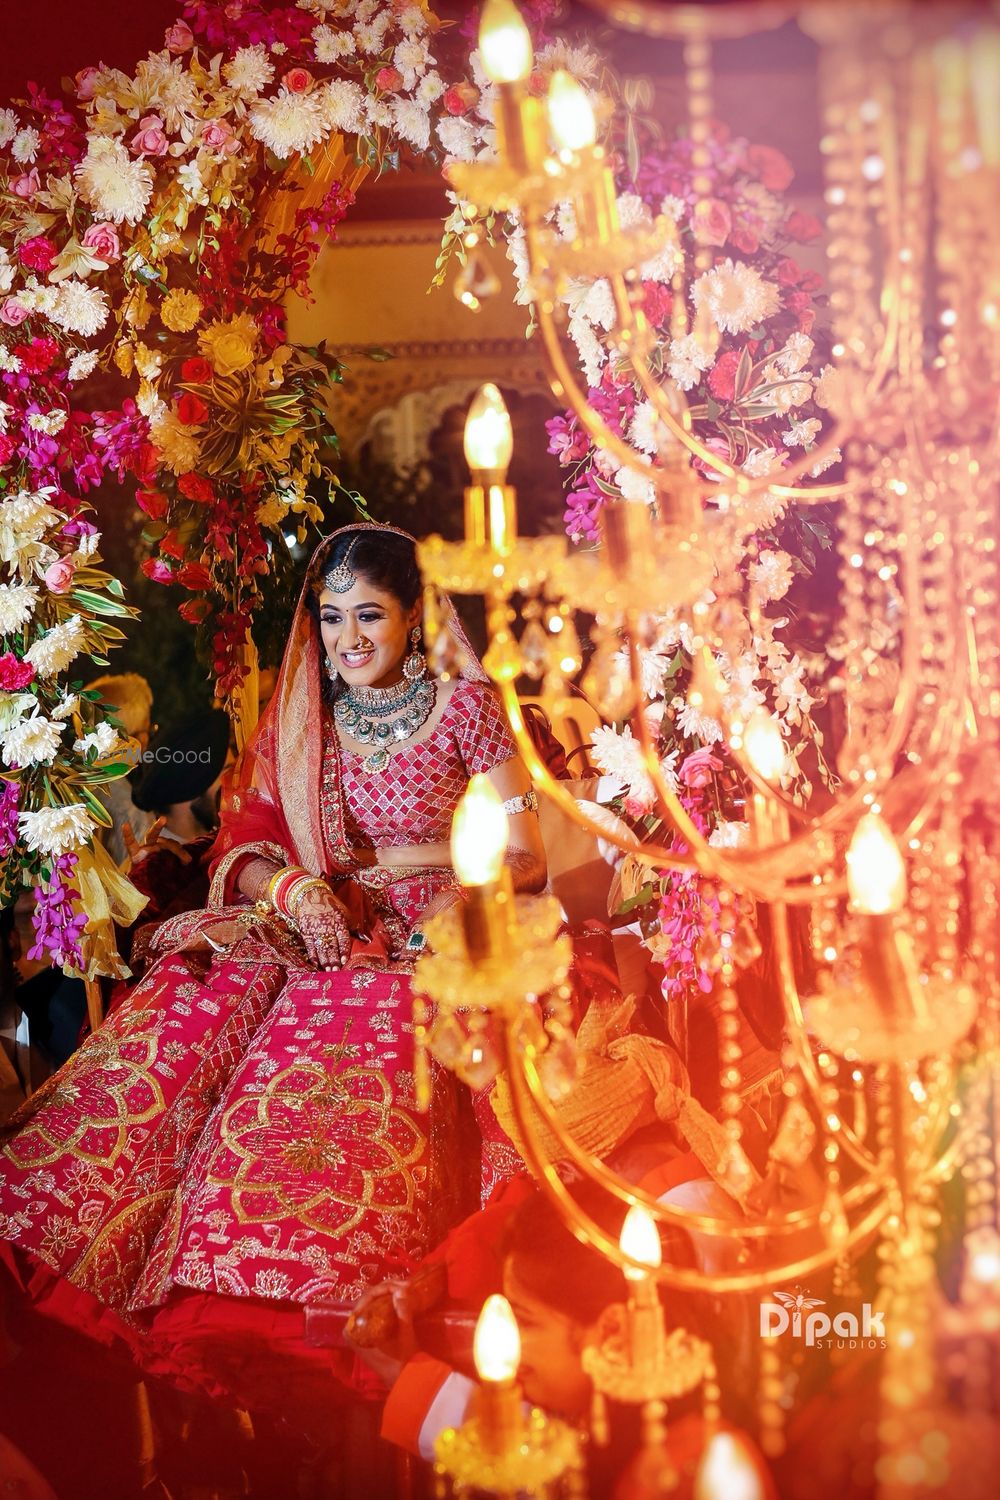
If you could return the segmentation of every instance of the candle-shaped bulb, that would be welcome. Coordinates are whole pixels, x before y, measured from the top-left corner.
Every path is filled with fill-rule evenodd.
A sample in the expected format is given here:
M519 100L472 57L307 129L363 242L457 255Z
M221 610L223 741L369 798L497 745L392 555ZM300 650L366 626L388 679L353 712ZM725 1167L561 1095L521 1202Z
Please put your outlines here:
M513 435L510 417L502 396L495 384L487 382L478 390L469 407L464 430L464 451L474 482L484 485L503 484L513 451Z
M758 1470L746 1448L731 1433L715 1432L709 1440L696 1471L693 1493L694 1500L764 1500L765 1493Z
M493 82L510 84L524 81L530 76L533 60L533 51L530 33L513 0L486 0L481 15L479 31L479 46L484 71Z
M662 1253L660 1238L656 1223L648 1211L641 1204L634 1204L629 1209L624 1222L619 1241L621 1252L652 1271L661 1265ZM625 1279L632 1281L641 1281L647 1278L648 1272L632 1266L624 1268Z
M501 799L486 775L476 774L472 779L454 814L451 838L452 863L459 882L464 886L476 887L495 883L500 877L508 842L508 819Z
M777 720L764 709L758 706L751 715L742 736L745 755L752 769L761 779L771 783L778 781L786 765L786 749Z
M486 1299L477 1322L474 1336L473 1355L477 1374L481 1382L501 1383L513 1381L516 1377L521 1355L521 1344L518 1326L509 1302L503 1295L493 1294Z
M900 911L906 899L906 876L904 863L895 839L883 818L878 813L870 812L861 817L852 836L846 855L848 892L853 910L867 915L881 915Z
M585 91L576 79L564 69L559 69L552 75L548 95L548 115L551 134L559 151L578 152L594 145L596 138L596 121L593 109Z

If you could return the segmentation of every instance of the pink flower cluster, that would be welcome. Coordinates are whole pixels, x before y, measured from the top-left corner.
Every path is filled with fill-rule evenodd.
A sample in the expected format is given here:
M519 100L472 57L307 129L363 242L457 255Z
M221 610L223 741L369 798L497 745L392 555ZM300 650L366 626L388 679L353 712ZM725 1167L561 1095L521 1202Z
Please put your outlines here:
M86 912L75 910L73 902L80 900L80 891L71 884L77 863L77 856L73 853L66 853L54 859L48 881L34 888L35 906L32 918L35 941L26 954L30 960L50 959L58 967L82 968L83 962L80 939L87 924Z
M0 786L0 859L6 859L16 846L18 831L19 789L17 783L4 781ZM0 666L8 658L0 658Z

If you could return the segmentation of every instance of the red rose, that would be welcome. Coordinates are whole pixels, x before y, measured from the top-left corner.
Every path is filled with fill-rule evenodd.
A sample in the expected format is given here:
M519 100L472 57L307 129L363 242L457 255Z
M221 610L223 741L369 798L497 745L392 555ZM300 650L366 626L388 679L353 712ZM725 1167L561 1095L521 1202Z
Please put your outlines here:
M811 298L808 292L797 290L787 294L784 299L784 304L787 309L796 312L802 312L811 307Z
M180 493L187 498L202 504L211 504L215 498L213 486L207 479L196 473L191 472L180 476L177 482L177 486Z
M185 392L177 402L177 415L180 422L187 426L194 426L204 423L208 416L208 408L204 401L193 393Z
M817 239L823 233L823 225L815 216L796 210L788 217L783 226L786 234L792 239L800 243L808 242Z
M181 541L177 529L171 529L166 532L159 542L160 553L165 556L182 562L186 554L186 547Z
M691 218L692 233L696 242L702 245L721 246L725 244L732 227L732 219L728 206L719 199L710 198L697 202Z
M815 309L809 308L799 313L796 325L798 331L807 334L811 334L815 323L816 314Z
M181 377L185 382L195 384L203 384L211 381L213 374L213 368L207 359L199 356L194 356L184 360L181 366Z
M788 188L794 178L794 169L786 156L776 149L766 146L755 145L749 148L748 159L751 167L765 187L771 191L780 192Z
M480 92L471 82L461 82L447 89L442 97L442 103L447 113L454 116L461 116L466 114L472 106L478 102Z
M786 257L779 261L776 267L776 274L779 284L786 286L797 286L801 281L804 274L802 269L792 258Z
M113 223L99 220L88 227L81 241L83 247L91 251L96 258L109 265L120 260L121 249L118 231Z
M642 308L650 324L659 328L670 314L673 303L673 296L670 288L662 283L645 281L642 284Z
M283 76L283 80L290 93L305 93L310 87L313 81L313 75L305 68L298 66L287 70Z
M184 562L178 571L176 577L178 582L194 592L209 590L212 586L212 580L208 568L200 562Z
M57 253L57 249L53 242L46 237L39 235L25 240L19 247L18 254L21 264L28 269L47 274L51 269Z
M800 289L806 292L814 292L822 288L824 284L824 279L821 273L813 270L810 270L803 273L799 282Z
M48 370L59 356L59 346L54 338L48 336L34 337L29 344L19 344L15 346L14 352L21 362L22 372L43 373Z
M0 433L0 466L6 465L17 450L17 444L14 438L10 434Z
M722 354L709 374L707 383L710 392L718 401L731 401L735 395L735 378L742 351L732 350Z
M173 582L173 572L167 563L158 558L147 558L141 564L141 572L153 581L166 584Z
M191 624L200 624L206 619L211 609L209 601L202 598L185 600L178 607L178 612L184 620Z
M379 90L385 93L392 93L398 90L403 84L403 78L401 72L393 66L384 66L377 72L375 80L376 86Z
M136 493L136 501L141 509L154 520L161 520L166 517L169 507L169 500L166 495L156 491L141 490Z
M759 232L745 225L734 225L729 236L730 243L745 254L755 254L760 246Z
M0 657L0 690L7 691L18 691L28 686L34 680L35 670L31 663L20 661L11 653L6 653Z

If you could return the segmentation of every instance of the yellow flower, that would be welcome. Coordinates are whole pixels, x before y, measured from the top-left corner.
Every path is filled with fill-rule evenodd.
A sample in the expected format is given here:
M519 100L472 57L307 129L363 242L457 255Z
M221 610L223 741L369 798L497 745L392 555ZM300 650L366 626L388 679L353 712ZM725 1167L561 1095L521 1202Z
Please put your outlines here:
M202 310L201 299L194 293L185 289L179 288L169 291L160 308L160 317L165 327L175 332L184 333L193 329L199 320Z
M257 522L263 527L276 528L286 516L288 507L277 495L273 494L257 506L255 514Z
M114 361L121 374L127 377L132 373L134 365L133 350L131 344L123 343L114 350Z
M245 313L229 320L212 322L199 336L199 347L203 355L209 360L217 374L225 376L234 374L247 368L254 363L258 330L252 318Z

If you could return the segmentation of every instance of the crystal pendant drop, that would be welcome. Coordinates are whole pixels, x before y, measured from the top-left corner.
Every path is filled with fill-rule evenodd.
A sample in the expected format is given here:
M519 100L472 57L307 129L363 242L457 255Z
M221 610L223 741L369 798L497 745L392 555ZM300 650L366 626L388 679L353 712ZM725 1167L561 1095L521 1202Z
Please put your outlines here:
M427 654L428 665L432 675L445 680L457 676L465 665L465 655L447 624L443 624L439 630Z
M798 1168L804 1165L811 1154L816 1136L816 1128L811 1115L799 1099L792 1099L785 1109L769 1153L771 1159L789 1167Z
M628 667L627 658L617 641L601 643L593 658L582 683L584 691L595 703L605 717L611 720L621 720L631 712L635 702L635 693Z
M494 637L483 658L483 666L493 680L499 682L513 682L525 669L517 642L509 632L505 630Z
M520 649L526 675L538 681L544 674L549 663L550 643L549 636L539 621L535 618L527 624L520 640Z
M560 631L553 636L550 649L560 673L567 678L574 678L582 667L582 651L577 631L572 621L566 617Z
M470 251L465 265L456 277L454 285L454 295L463 305L473 311L477 311L482 303L495 295L501 289L501 282L480 248L474 247Z

